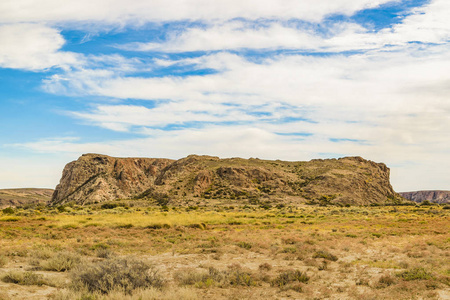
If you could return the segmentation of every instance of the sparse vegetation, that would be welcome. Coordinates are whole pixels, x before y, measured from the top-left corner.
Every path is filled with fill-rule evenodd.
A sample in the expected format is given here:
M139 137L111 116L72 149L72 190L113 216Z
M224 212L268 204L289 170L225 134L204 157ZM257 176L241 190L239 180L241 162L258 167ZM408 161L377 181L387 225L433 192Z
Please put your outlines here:
M415 268L398 273L397 276L404 280L408 281L415 280L425 280L432 279L433 275L429 272L423 268L419 267Z
M85 288L90 292L98 292L106 294L114 290L120 290L130 295L135 289L151 287L161 288L165 282L155 267L142 260L127 257L129 258L108 259L100 262L80 266L73 270L72 274L73 284L74 288Z
M189 299L221 296L238 299L253 298L299 298L312 299L326 296L342 298L407 299L412 295L426 299L444 293L450 284L450 275L447 264L449 241L449 211L437 206L352 207L318 206L283 206L264 209L255 204L218 206L212 207L191 201L187 207L169 207L165 211L159 206L133 206L102 209L100 204L87 206L65 205L64 213L52 208L17 208L14 215L0 216L19 219L12 222L2 222L0 262L4 261L1 271L9 277L0 291L19 289L31 298L38 288L46 299L53 293L53 299L140 299L174 299L175 295ZM122 259L140 262L122 263ZM376 238L372 233L382 233ZM35 282L29 286L24 282ZM46 290L48 285L54 290Z
M46 284L46 282L43 277L42 275L31 272L12 271L7 273L7 274L3 276L2 281L8 283L12 283L22 285L35 285L40 286Z
M323 250L319 250L314 253L313 258L322 258L331 261L336 261L339 259L336 256L332 254L327 251Z
M307 273L304 273L298 270L288 270L281 273L271 282L272 286L283 287L293 282L297 282L306 283L310 280L310 277L305 274Z
M79 264L80 264L81 260L80 256L76 254L68 252L60 252L55 255L50 257L46 260L41 263L40 264L40 265L43 270L50 271L62 272L67 271L72 269Z

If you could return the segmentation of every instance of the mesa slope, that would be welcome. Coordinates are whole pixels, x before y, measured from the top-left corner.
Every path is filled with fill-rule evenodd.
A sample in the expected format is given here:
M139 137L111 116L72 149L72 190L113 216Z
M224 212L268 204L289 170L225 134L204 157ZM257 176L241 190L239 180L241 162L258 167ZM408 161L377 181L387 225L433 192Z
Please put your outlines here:
M0 208L4 207L13 206L19 206L41 204L47 204L51 199L54 189L32 188L18 188L16 189L0 189Z
M209 203L216 201L224 201L228 203L302 203L307 202L329 204L352 204L361 205L393 203L405 200L392 190L389 180L389 170L384 163L377 163L358 157L348 157L337 159L313 160L306 162L295 162L237 158L221 159L217 157L193 155L177 160L150 158L118 158L97 154L86 154L65 166L60 183L56 188L51 201L52 205L72 202L79 204L95 203L119 199L153 199L160 204L183 205L193 201Z
M442 204L446 204L450 203L450 191L445 191L427 190L429 191L424 191L406 192L400 193L401 196L407 199L418 203L423 203L421 202L428 201L434 203Z

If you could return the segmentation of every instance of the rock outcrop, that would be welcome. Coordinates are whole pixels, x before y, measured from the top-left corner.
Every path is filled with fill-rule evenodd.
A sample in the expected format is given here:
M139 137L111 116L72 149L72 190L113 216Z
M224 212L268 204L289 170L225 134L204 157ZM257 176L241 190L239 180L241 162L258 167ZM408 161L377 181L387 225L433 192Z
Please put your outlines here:
M15 206L41 205L46 205L50 200L54 191L55 190L50 189L34 188L20 188L18 189L0 189L0 208Z
M432 190L428 191L423 191L407 192L399 193L401 196L407 199L418 203L422 203L424 201L428 201L432 203L445 204L446 204L450 203L450 191L437 191Z
M51 203L58 204L73 202L80 204L93 203L118 199L137 199L141 198L154 199L162 203L181 204L193 199L212 202L216 200L246 203L259 203L269 201L299 203L303 202L353 204L381 204L403 200L393 189L389 182L389 170L384 164L372 162L359 157L349 157L337 159L314 160L307 162L272 161L256 159L243 159L239 158L221 159L217 157L192 155L179 160L144 158L117 158L96 154L85 154L76 161L69 163L64 169L60 184L56 187Z

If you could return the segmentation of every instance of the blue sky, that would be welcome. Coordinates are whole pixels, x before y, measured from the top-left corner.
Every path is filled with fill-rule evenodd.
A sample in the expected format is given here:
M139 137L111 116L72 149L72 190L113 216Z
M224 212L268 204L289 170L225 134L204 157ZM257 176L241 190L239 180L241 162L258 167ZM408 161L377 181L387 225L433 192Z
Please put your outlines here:
M19 187L54 187L58 182L64 165L84 153L93 152L118 156L166 157L177 159L193 153L230 157L257 157L266 159L305 160L355 155L386 164L391 168L391 182L397 191L428 189L450 189L450 98L450 3L444 0L340 0L283 0L219 0L215 1L195 0L131 0L67 1L47 0L41 1L3 0L0 7L0 188Z

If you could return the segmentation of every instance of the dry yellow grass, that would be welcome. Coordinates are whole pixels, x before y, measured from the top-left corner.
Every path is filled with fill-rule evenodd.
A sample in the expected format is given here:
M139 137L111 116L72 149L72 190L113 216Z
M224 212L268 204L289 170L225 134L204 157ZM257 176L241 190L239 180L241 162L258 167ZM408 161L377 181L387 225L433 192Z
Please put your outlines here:
M139 207L107 209L92 207L67 207L61 212L54 209L29 210L17 210L14 215L0 216L0 256L3 262L0 268L0 276L19 270L41 274L50 280L61 282L53 287L33 287L4 282L0 282L0 295L16 299L18 290L28 298L45 299L54 294L54 299L76 299L82 292L70 289L70 272L57 272L40 269L36 261L49 261L60 253L70 253L81 256L84 261L100 261L113 257L134 256L156 265L168 285L162 290L154 289L137 291L123 299L149 299L172 299L183 296L193 299L237 299L256 298L279 299L289 297L300 299L444 299L450 297L450 226L449 211L438 206L424 207L407 206L395 207L334 207L300 206L266 210L250 207L230 207L178 209L169 208L167 212L158 207ZM186 278L188 270L194 274L192 284L181 284L178 278ZM309 281L298 281L284 274L298 274L307 274ZM115 291L95 299L120 299L120 292ZM195 274L206 274L216 271L195 281ZM277 279L287 283L280 285L272 284Z

